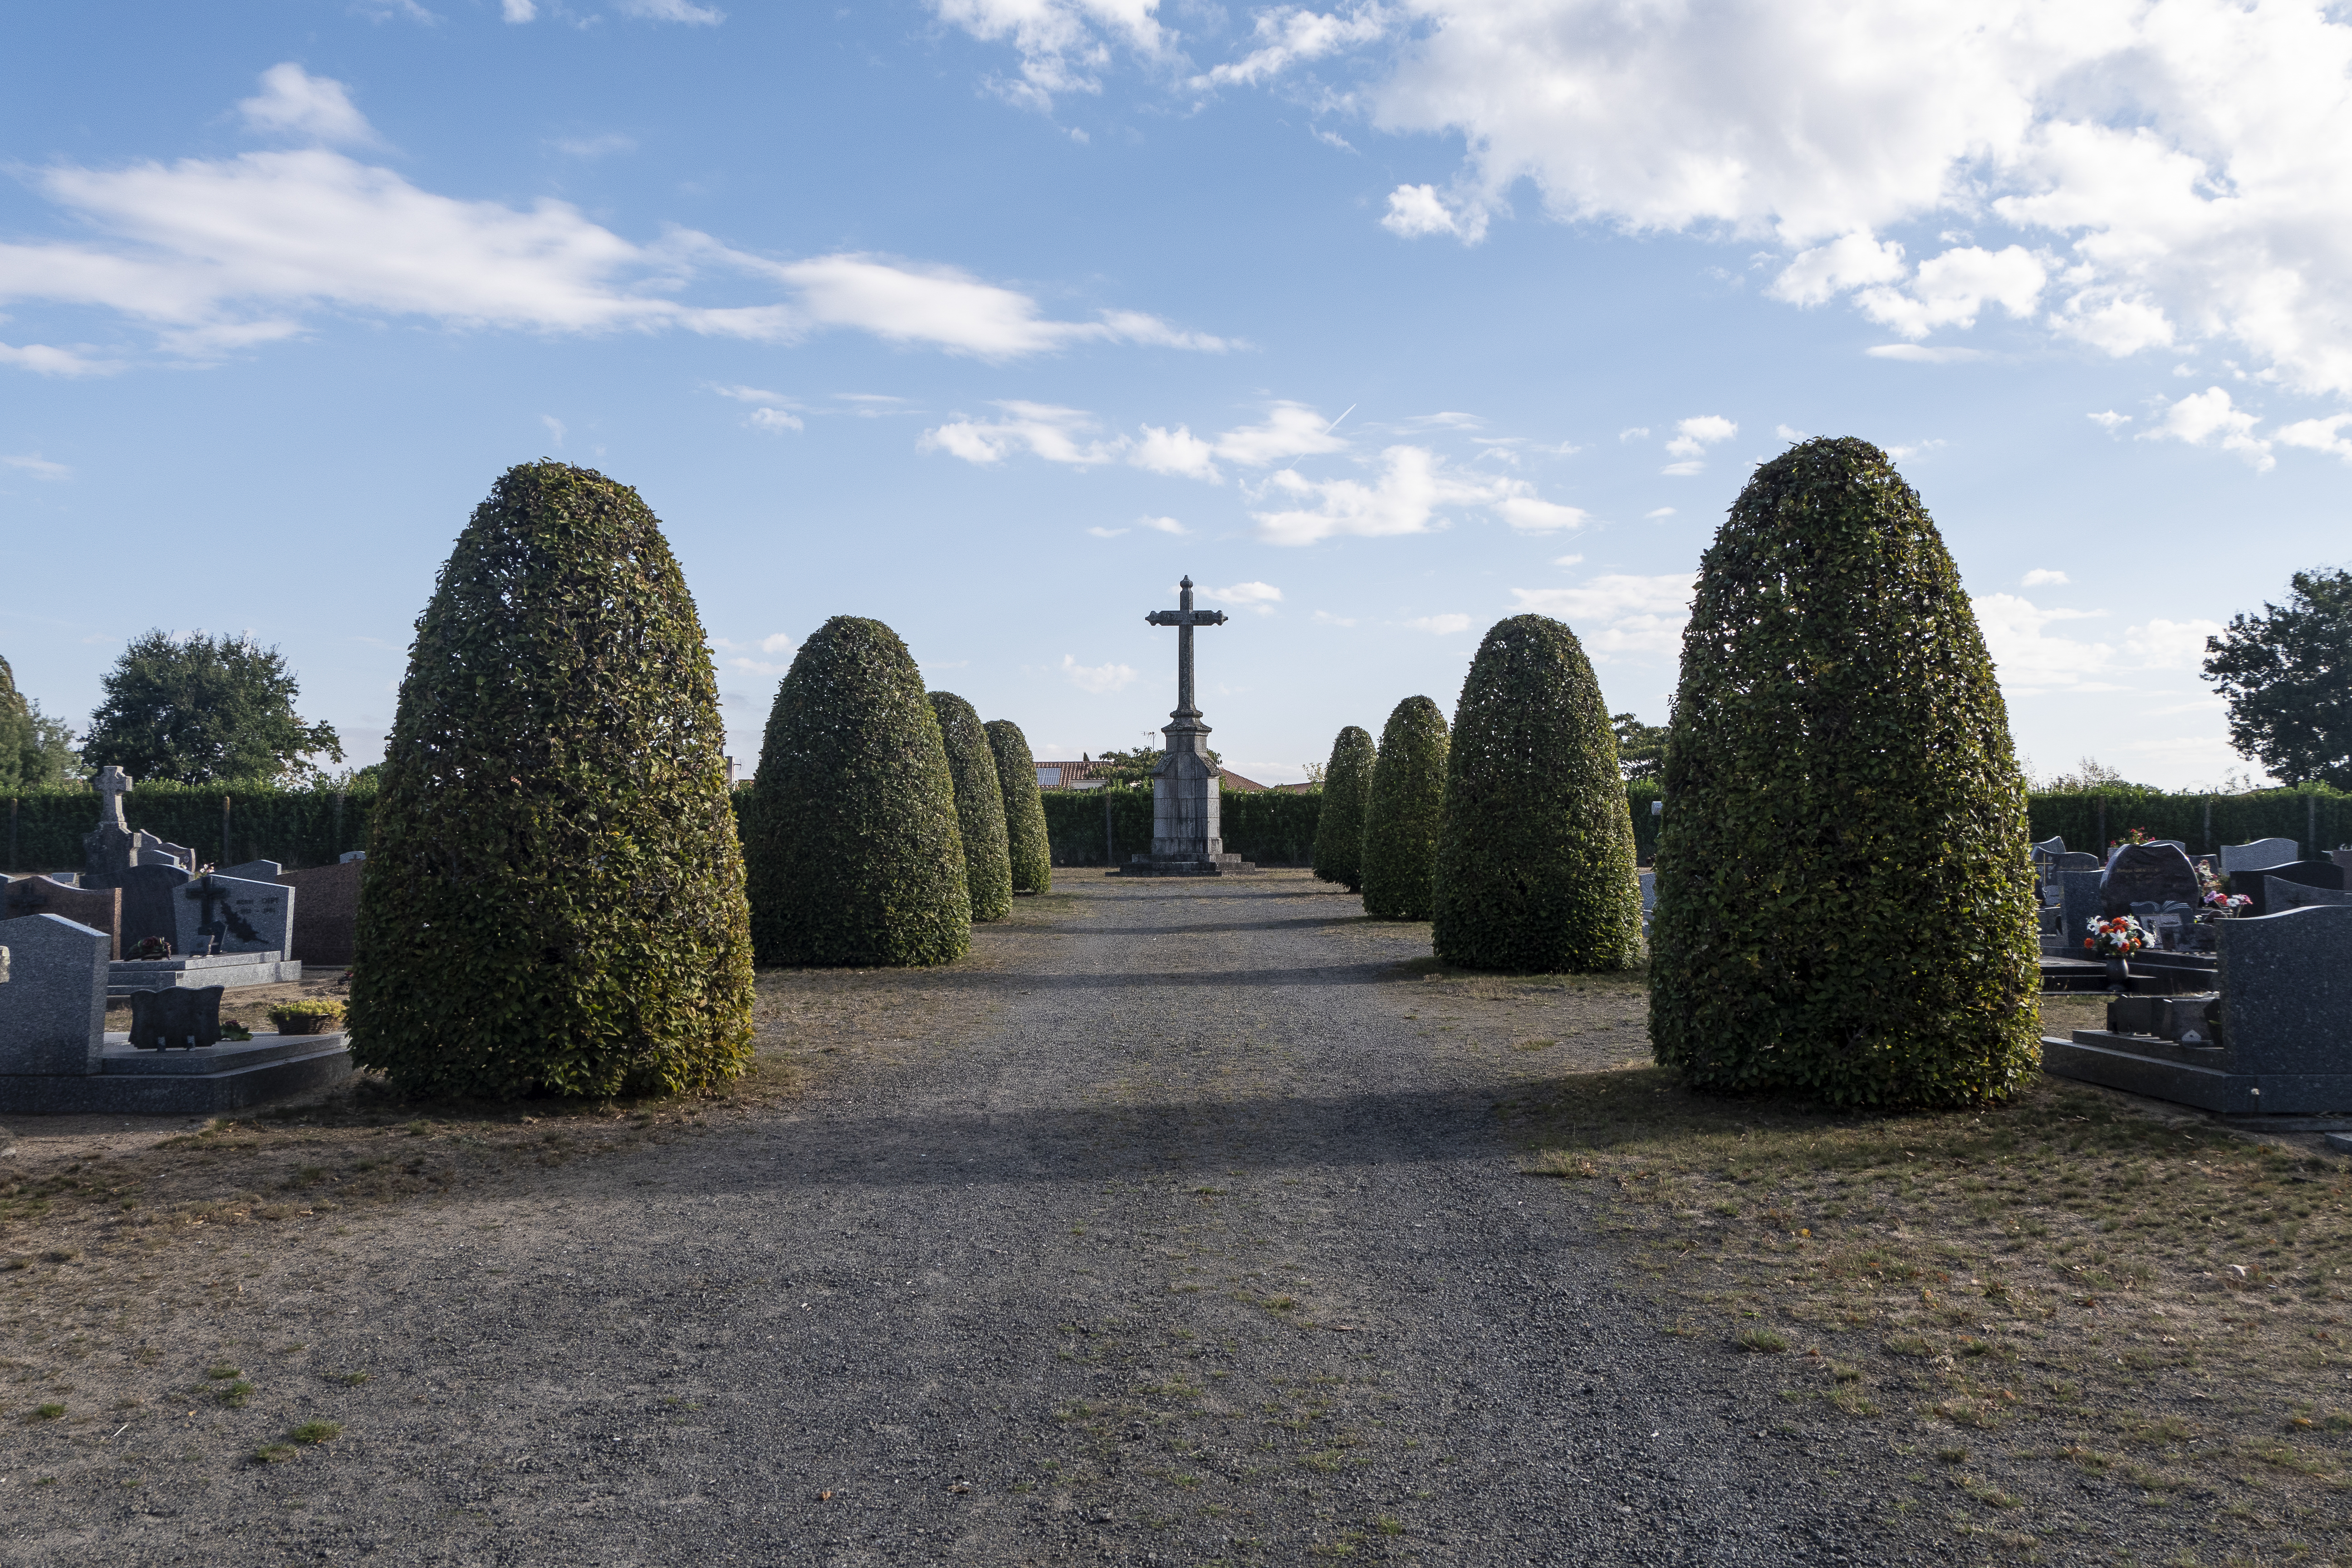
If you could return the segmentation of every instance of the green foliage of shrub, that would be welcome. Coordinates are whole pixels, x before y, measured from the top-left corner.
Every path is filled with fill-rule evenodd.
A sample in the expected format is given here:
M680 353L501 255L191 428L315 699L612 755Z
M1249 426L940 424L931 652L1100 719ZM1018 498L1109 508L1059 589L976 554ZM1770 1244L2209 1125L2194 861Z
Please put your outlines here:
M756 784L742 816L756 951L761 963L813 966L916 966L952 963L969 949L971 906L953 781L943 738L915 662L896 633L874 619L836 616L804 642L778 690L763 741Z
M1360 875L1365 912L1377 918L1427 921L1433 913L1434 876L1447 763L1447 730L1442 712L1431 699L1418 695L1399 702L1383 729L1366 804Z
M1321 805L1313 844L1313 872L1317 879L1343 885L1349 893L1360 892L1365 811L1377 752L1371 735L1360 726L1344 727L1336 738L1326 769L1320 796Z
M61 785L79 769L79 758L68 726L41 712L39 705L25 697L15 684L12 669L5 658L0 658L0 794Z
M195 849L200 859L225 866L268 858L290 868L335 863L345 851L365 848L378 790L373 783L348 788L322 780L287 789L267 784L192 785L139 780L123 803L130 826ZM83 861L82 838L96 823L100 802L88 783L78 781L59 787L22 791L9 797L16 805L18 859L15 869L81 869ZM227 843L223 842L225 800L229 803Z
M962 844L972 921L983 923L1002 920L1011 911L1013 882L1003 789L989 736L971 704L953 693L935 692L929 698L948 758Z
M1526 614L1498 622L1484 639L1465 682L1448 748L1432 932L1436 956L1461 967L1543 972L1617 970L1633 966L1640 957L1640 894L1635 878L1633 834L1612 721L1588 659L1569 626L1549 617Z
M1977 1104L2009 1095L2038 1069L2038 958L2027 873L2023 790L2000 690L1958 574L1920 500L1875 447L1846 437L1804 442L1758 469L1702 561L1667 749L1652 937L1650 1031L1657 1059L1702 1089L1796 1091L1840 1106Z
M363 874L349 1015L354 1058L408 1092L482 1098L680 1092L740 1074L750 1059L752 973L741 861L730 815L717 683L695 606L655 517L633 489L587 469L543 461L509 469L461 533L418 625L384 764Z
M1042 893L1050 890L1052 858L1049 837L1033 753L1018 724L1000 719L984 724L1002 791L1013 886L1015 890Z

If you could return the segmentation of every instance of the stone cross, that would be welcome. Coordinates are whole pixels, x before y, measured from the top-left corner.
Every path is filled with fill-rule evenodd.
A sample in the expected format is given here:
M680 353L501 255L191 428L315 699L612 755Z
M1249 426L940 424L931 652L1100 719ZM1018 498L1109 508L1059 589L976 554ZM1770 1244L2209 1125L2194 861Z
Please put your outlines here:
M121 797L131 789L133 781L120 766L109 764L101 769L94 781L94 787L101 797L100 826L128 831Z
M1181 580L1179 610L1152 612L1147 616L1148 624L1178 628L1179 707L1171 715L1177 722L1171 729L1192 730L1200 728L1197 722L1202 715L1195 703L1193 631L1196 626L1223 625L1227 617L1223 611L1201 611L1194 609L1193 584L1189 575ZM1171 736L1170 750L1177 749Z

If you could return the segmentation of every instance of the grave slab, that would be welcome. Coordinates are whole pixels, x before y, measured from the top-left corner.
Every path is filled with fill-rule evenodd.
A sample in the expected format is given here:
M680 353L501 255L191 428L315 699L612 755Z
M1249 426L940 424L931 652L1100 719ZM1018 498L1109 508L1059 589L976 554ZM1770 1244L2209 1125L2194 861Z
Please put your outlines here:
M234 953L145 961L119 961L109 964L105 984L108 996L127 996L142 992L180 987L194 988L221 986L232 989L300 981L303 973L300 962L286 960L282 953L274 951L257 953Z
M0 1075L0 1111L20 1114L206 1115L238 1110L334 1085L351 1075L352 1065L345 1034L279 1036L258 1032L250 1042L226 1042L191 1050L150 1051L131 1046L127 1033L104 1033L95 1071L82 1074Z

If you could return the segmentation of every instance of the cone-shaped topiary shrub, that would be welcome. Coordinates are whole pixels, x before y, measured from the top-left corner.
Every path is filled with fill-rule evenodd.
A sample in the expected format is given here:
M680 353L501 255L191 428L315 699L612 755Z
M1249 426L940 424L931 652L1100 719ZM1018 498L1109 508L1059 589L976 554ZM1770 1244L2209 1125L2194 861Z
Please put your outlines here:
M1312 856L1312 870L1317 879L1343 885L1349 893L1360 892L1365 811L1376 757L1375 743L1367 730L1353 725L1343 728L1336 738L1323 778Z
M1034 757L1022 730L1010 720L987 721L985 728L1002 791L1013 887L1016 891L1042 893L1051 890L1051 848Z
M1612 722L1589 661L1568 626L1532 613L1500 621L1485 637L1465 682L1450 740L1437 862L1433 936L1436 957L1461 967L1543 972L1621 970L1639 961L1641 909L1632 824Z
M914 660L895 633L877 620L836 616L804 642L779 689L763 741L756 784L743 820L755 952L764 965L906 966L951 963L969 950L971 905L953 783L943 738Z
M1432 700L1418 695L1398 703L1384 729L1372 773L1364 817L1364 836L1360 874L1365 911L1375 918L1424 920L1432 917L1434 871L1447 765L1447 730L1442 712Z
M1650 1030L1656 1058L1703 1089L1794 1090L1835 1105L1970 1105L2009 1095L2038 1069L2038 976L2022 789L2000 689L1959 577L1919 499L1874 446L1846 438L1806 441L1757 469L1701 563L1666 754L1652 938Z
M543 461L508 470L462 532L419 622L386 752L364 866L349 1015L353 1058L409 1092L467 1097L637 1094L695 1089L740 1072L750 1058L752 974L743 873L730 808L716 679L694 604L655 517L633 489L590 470Z
M951 693L935 692L929 698L940 730L950 765L964 854L972 921L984 923L1003 919L1011 910L1013 886L1003 796L990 739L973 707L966 700Z

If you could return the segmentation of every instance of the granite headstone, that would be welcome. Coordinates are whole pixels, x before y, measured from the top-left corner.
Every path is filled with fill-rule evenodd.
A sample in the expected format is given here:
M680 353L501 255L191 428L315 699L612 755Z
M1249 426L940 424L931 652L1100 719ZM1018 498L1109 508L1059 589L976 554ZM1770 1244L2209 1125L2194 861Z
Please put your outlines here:
M2104 917L2132 913L2134 905L2143 903L2196 905L2201 895L2193 867L2183 850L2169 844L2123 845L2112 853L2101 882Z
M296 889L275 882L248 881L215 873L189 882L174 891L175 944L182 953L286 952L292 934Z
M2061 912L2060 931L2067 956L2080 956L2092 922L2104 916L2104 899L2101 886L2105 872L2098 869L2071 869L2059 872L2057 878Z
M218 1016L224 987L211 986L200 988L175 987L163 990L136 993L131 996L131 1022L128 1043L140 1049L194 1048L216 1045L222 1037Z
M2222 845L2220 851L2221 869L2225 876L2233 876L2240 871L2259 870L2295 861L2300 858L2300 846L2295 840L2271 837L2239 845Z
M252 881L268 882L275 881L280 877L282 869L280 863L268 860L255 860L218 869L215 875Z
M2274 914L2289 909L2333 904L2352 904L2352 891L2315 887L2265 875L2263 879L2263 912Z
M356 921L364 861L349 858L338 864L280 873L275 880L299 892L301 918L285 957L312 965L346 966L353 963Z
M2343 890L2346 877L2342 868L2326 860L2305 860L2267 868L2259 874L2233 879L2232 886L2252 899L2248 914L2258 917L2275 912L2268 901L2269 889L2274 884L2299 884L2305 887L2332 890Z
M175 952L187 952L179 931L175 897L192 879L189 872L175 866L150 865L131 868L121 874L118 883L122 894L121 948L125 954L134 952L143 941L158 937L172 943Z
M0 1075L91 1075L100 1070L110 944L107 934L53 914L37 914L6 923L5 933L12 958L10 982L0 989Z
M2243 917L2220 924L2220 986L2226 1038L2239 1073L2352 1075L2352 904L2299 908L2263 917ZM2331 1109L2352 1110L2350 1102Z
M44 913L55 914L106 933L110 940L110 958L121 957L121 892L119 889L83 889L44 875L12 879L0 893L0 920L11 920Z

